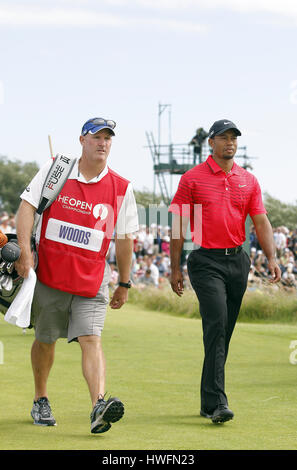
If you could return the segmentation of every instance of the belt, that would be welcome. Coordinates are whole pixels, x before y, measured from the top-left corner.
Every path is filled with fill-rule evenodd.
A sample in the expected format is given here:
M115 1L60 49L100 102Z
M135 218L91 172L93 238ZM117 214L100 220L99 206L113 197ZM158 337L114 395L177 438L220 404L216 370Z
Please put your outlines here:
M242 246L238 246L230 248L212 249L208 249L203 247L197 248L199 250L210 253L216 253L226 255L230 255L239 253L242 249Z

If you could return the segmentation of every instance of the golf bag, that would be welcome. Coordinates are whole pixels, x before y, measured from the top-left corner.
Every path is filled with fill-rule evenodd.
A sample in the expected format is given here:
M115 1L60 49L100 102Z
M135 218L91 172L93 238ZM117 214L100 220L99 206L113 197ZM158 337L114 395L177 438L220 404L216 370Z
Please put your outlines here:
M31 246L34 262L34 269L36 270L38 263L38 256L35 241L35 236L42 212L50 206L55 200L62 189L75 163L76 159L71 159L59 154L54 159L45 181L42 192L39 205L36 211L31 240ZM24 278L20 277L14 267L14 262L20 257L20 249L18 243L16 234L6 234L8 241L0 251L0 312L5 315L7 311L20 289Z
M2 251L1 249L0 260L0 312L5 315L5 314L19 291L23 281L23 278L19 276L13 265L14 261L7 261L5 255L2 256ZM11 246L13 249L18 247L17 238L15 234L6 234L8 241L5 247ZM35 240L33 236L31 239L31 248L33 256L34 262L34 269L36 269L38 262L38 258L35 246ZM20 256L20 248L18 253ZM17 255L17 248L16 250L15 250ZM19 258L15 258L16 261Z

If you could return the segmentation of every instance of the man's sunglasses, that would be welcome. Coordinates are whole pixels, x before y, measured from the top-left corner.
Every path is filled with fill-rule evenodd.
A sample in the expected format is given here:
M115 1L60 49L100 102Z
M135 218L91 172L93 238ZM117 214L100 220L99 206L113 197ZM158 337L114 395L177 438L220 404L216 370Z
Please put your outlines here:
M112 120L106 120L102 118L95 118L85 123L82 129L82 135L86 135L89 131L91 134L91 130L98 126L106 126L111 129L114 129L116 126L116 122Z

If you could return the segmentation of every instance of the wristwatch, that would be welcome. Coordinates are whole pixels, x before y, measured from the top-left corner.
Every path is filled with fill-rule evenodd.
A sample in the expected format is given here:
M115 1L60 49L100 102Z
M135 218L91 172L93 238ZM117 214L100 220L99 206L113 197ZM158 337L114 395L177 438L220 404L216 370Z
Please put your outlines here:
M132 284L130 279L127 283L121 282L119 282L119 286L127 288L131 288Z

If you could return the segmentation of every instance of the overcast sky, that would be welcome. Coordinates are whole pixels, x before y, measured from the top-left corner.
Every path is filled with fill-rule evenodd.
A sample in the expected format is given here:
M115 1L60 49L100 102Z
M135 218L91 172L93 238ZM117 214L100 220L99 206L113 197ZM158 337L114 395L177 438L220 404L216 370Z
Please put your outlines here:
M232 119L242 131L239 146L247 146L247 154L258 158L252 161L253 169L264 191L285 202L297 201L297 134L296 129L297 107L297 2L293 0L40 0L0 1L0 154L23 161L36 161L40 166L50 157L47 135L51 135L54 153L63 153L75 156L80 156L79 134L83 123L91 117L98 116L113 119L118 123L109 162L110 167L133 182L134 189L153 188L154 183L152 158L147 147L146 130L158 136L158 103L171 104L171 135L173 143L184 143L190 140L199 126L207 130L216 119ZM160 125L166 127L169 114L165 111ZM162 129L162 144L168 143L167 132ZM179 179L175 177L172 188L174 192Z

